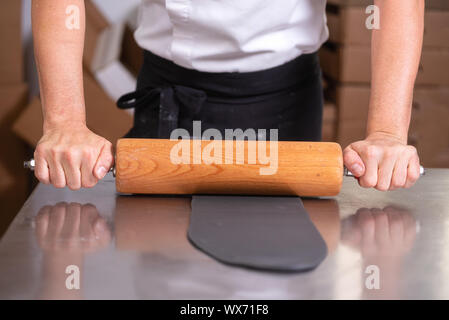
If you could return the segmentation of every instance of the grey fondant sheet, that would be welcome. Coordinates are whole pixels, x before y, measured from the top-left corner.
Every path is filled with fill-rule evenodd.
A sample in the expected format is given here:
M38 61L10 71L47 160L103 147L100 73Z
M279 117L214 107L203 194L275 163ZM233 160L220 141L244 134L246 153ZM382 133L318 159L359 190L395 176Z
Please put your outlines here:
M192 196L192 209L188 234L190 241L198 248L215 259L228 264L251 268L278 271L304 271L312 269L319 265L327 254L327 248L323 239L313 224L303 206L301 199L297 197L220 196Z

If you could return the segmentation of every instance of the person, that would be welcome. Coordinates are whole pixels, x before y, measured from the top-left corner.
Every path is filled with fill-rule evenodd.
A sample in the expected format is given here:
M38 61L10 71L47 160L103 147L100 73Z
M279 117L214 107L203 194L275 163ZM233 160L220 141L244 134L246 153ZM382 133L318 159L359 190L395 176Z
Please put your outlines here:
M326 0L296 0L272 1L264 0L182 1L142 0L139 26L135 34L138 44L145 50L143 66L138 77L137 90L120 98L117 105L122 108L135 108L134 127L128 132L127 137L167 138L175 127L191 131L193 120L201 121L202 129L247 128L278 129L279 140L298 140L319 141L321 137L322 98L321 75L317 52L328 36L325 13ZM40 181L59 188L67 186L72 189L94 186L108 171L114 162L112 143L87 128L83 93L82 62L85 25L84 0L32 0L32 24L44 119L43 134L35 151L35 175ZM414 84L420 59L423 32L424 0L375 0L380 12L380 29L372 31L372 73L370 105L365 139L351 143L344 150L344 164L357 178L361 186L385 191L412 186L419 177L419 158L415 148L407 144ZM69 4L80 7L80 29L65 29L66 9Z

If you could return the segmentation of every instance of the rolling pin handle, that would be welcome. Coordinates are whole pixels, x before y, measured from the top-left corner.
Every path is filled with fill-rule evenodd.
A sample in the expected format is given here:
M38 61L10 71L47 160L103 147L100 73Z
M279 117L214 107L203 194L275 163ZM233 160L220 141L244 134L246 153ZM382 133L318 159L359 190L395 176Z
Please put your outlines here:
M30 169L28 170L34 171L35 167L35 160L33 159L28 160L30 161L24 161L24 163L23 164L25 169ZM112 166L109 170L109 172L112 172L114 177L116 176L116 171L115 166Z
M28 161L24 161L23 166L24 164L24 168L29 169L32 171L34 171L35 165L35 161L36 160L32 159Z
M355 176L345 167L344 168L344 176L353 177ZM424 167L422 166L420 166L420 174L421 176L425 175L426 171Z

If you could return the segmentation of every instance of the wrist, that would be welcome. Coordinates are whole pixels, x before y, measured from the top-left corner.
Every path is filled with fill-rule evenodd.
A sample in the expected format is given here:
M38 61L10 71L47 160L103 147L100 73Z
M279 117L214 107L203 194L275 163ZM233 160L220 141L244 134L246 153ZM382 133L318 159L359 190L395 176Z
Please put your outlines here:
M47 120L44 120L43 126L43 130L44 134L50 131L62 129L66 130L72 128L83 128L87 127L85 119L81 119L73 118L71 119Z
M377 139L384 139L393 140L397 142L402 144L407 145L407 135L399 134L400 133L391 132L383 130L368 130L367 133L366 139L368 140Z

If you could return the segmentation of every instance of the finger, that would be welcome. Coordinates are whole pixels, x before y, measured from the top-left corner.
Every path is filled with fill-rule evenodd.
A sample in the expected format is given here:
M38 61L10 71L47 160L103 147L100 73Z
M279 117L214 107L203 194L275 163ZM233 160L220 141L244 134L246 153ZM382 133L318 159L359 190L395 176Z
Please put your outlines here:
M388 217L390 229L390 237L393 245L397 246L402 244L404 235L404 230L403 221L400 213L394 210L389 210L388 213Z
M349 244L354 247L358 246L361 240L361 232L356 223L357 212L356 214L349 217L343 220L341 226L341 239L343 243Z
M94 230L96 238L97 239L99 240L101 246L107 245L111 240L111 233L108 227L107 222L103 217L100 216L95 220L94 225Z
M108 140L104 145L100 153L95 166L94 169L94 174L97 179L100 180L104 177L111 167L112 167L114 159L113 156L112 144Z
M396 160L396 157L392 155L386 155L382 160L379 165L378 174L378 179L377 183L376 188L377 189L381 191L387 191L390 187L394 168Z
M419 178L420 176L420 167L419 158L417 154L415 153L410 159L408 165L407 175L407 179L405 184L405 188L409 188L414 185Z
M81 174L80 170L81 162L80 155L75 152L70 153L66 153L63 157L62 166L64 170L65 178L67 186L72 190L78 190L81 186Z
M66 210L65 219L63 228L61 232L64 238L72 238L79 239L80 216L81 206L80 204L76 203L71 203L67 206Z
M403 237L404 242L407 249L411 249L414 243L417 233L417 222L413 216L413 215L408 212L402 210L401 214L403 225L404 230Z
M358 153L353 149L350 144L350 146L346 147L344 151L343 156L344 164L349 171L356 177L359 177L363 175L365 171L365 168L362 160Z
M98 181L98 180L94 174L94 168L96 161L98 157L98 154L94 154L94 152L92 151L86 150L83 155L82 161L81 164L81 186L84 188L90 188L94 186L95 186Z
M35 152L34 154L35 164L34 174L39 181L45 184L49 184L50 182L50 176L49 171L48 164L44 157L39 154L39 152Z
M87 204L82 206L81 210L80 231L80 235L82 239L87 240L94 240L96 236L94 233L93 228L93 224L95 220L98 216L98 212L94 206L90 204ZM84 244L88 245L88 242Z
M401 156L396 162L393 171L393 173L391 181L390 190L393 190L399 188L403 188L405 185L407 177L407 170L409 159L409 157Z
M65 203L58 203L58 204L52 207L50 211L50 218L48 226L48 238L49 238L54 241L59 239L61 235L61 231L64 225L66 208L67 204Z
M380 155L379 150L375 147L369 146L361 152L361 157L364 163L365 168L365 172L359 179L359 183L362 187L369 188L375 187L377 185L378 175L378 166Z
M362 247L366 247L371 245L374 243L375 237L375 222L370 210L366 209L366 210L359 212L358 219L358 224L359 224L362 231Z
M46 159L49 166L49 174L50 182L54 187L59 188L64 188L66 185L65 174L63 168L60 163L59 159L55 159L56 155L52 155L54 156L48 157Z
M377 209L373 212L374 219L375 221L375 235L376 243L380 245L380 247L384 248L388 247L390 243L389 224L387 214L381 210Z
M44 239L47 233L48 227L50 210L50 206L43 206L45 207L41 208L35 219L36 225L36 235L40 240Z

